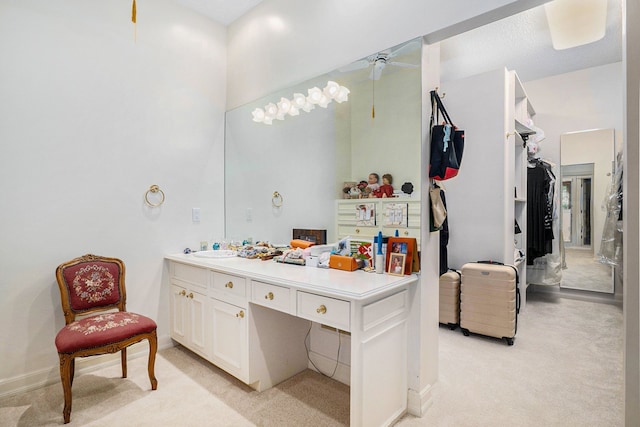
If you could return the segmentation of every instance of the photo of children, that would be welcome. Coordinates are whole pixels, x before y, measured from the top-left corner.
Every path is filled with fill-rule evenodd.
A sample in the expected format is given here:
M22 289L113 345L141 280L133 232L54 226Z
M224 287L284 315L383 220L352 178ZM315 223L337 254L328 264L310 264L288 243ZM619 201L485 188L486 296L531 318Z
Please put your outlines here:
M388 273L394 275L398 275L400 276L404 274L405 259L406 255L398 253L391 253L390 257Z
M401 242L393 242L392 245L392 253L399 253L406 254L407 252L407 243Z

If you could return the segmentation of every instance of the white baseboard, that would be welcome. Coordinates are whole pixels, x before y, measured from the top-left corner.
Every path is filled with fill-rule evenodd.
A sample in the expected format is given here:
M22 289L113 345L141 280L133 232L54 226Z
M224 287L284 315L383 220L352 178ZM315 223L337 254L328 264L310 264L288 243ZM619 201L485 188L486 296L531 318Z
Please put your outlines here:
M60 375L59 366L57 363L55 366L31 372L11 378L0 380L0 398L26 392L60 382ZM105 367L120 363L120 353L116 353L91 357L77 358L75 376L95 371ZM149 346L147 340L128 346L127 354L128 360L148 355ZM168 334L162 337L158 337L158 350L169 348L175 345Z
M419 391L409 389L408 393L407 412L412 415L418 417L422 417L433 403L433 388L431 385L427 385L423 390Z
M327 376L331 376L335 368L335 373L332 378L346 385L350 385L350 366L339 362L336 368L336 360L327 357L321 354L311 351L309 351L309 357L313 362L313 364L309 361L308 368L317 372L319 371Z

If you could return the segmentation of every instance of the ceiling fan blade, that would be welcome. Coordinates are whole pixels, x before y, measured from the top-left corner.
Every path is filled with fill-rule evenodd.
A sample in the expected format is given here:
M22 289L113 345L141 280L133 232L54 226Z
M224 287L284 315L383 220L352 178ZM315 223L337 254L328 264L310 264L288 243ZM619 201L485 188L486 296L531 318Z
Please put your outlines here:
M388 54L389 58L404 54L414 50L420 47L421 44L419 40L414 40L399 47Z
M338 69L341 72L347 72L362 69L369 67L370 63L367 59L362 59L354 62Z
M391 65L406 68L418 68L419 66L420 65L414 64L405 63L399 62L390 62L387 64Z

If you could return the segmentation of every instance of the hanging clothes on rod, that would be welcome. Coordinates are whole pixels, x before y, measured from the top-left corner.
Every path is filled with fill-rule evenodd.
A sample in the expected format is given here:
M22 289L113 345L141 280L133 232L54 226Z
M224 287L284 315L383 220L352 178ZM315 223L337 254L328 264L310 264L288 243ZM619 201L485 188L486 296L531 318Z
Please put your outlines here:
M552 170L552 163L536 158L529 158L527 173L527 265L533 265L535 259L553 252L552 243L554 238L553 229L555 187L556 177Z

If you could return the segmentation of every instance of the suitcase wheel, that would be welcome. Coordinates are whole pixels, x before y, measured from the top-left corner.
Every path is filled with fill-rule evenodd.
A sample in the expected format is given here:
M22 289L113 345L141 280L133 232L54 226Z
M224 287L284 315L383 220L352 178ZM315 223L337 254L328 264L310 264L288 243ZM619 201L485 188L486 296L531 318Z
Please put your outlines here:
M467 329L461 328L461 330L464 336L469 336L469 330Z
M514 345L513 344L513 338L505 337L503 338L505 339L507 344L510 346Z
M455 330L457 328L457 324L451 323L449 323L447 324L450 330Z

